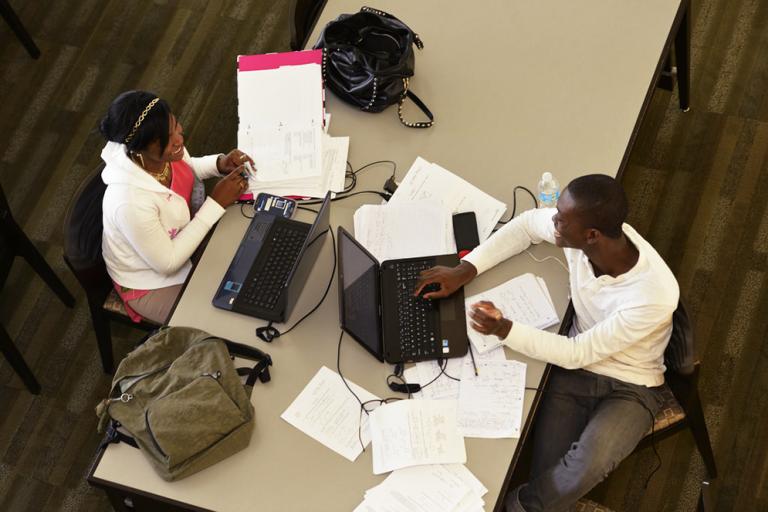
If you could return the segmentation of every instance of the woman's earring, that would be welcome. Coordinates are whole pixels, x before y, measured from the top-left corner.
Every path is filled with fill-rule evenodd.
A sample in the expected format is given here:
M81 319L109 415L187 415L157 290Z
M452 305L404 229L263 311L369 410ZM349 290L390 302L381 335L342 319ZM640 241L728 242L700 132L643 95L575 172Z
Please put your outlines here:
M145 166L142 154L137 152L136 154L137 154L141 162L141 166L146 169L146 166Z

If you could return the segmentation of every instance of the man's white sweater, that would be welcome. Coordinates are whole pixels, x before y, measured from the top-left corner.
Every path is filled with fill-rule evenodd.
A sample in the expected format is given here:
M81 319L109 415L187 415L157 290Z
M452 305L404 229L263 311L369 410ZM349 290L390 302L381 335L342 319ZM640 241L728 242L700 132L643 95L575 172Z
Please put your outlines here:
M628 224L623 224L623 232L639 251L638 261L629 271L616 277L605 275L596 278L591 264L582 250L564 249L570 273L570 292L576 315L574 323L568 336L554 334L513 321L513 326L504 342L509 347L528 356L569 369L580 368L631 383L653 387L664 383L663 354L670 337L672 326L672 314L677 306L680 292L675 277L655 249ZM538 209L525 212L507 224L464 258L481 273L530 246L545 241L554 243L553 209Z

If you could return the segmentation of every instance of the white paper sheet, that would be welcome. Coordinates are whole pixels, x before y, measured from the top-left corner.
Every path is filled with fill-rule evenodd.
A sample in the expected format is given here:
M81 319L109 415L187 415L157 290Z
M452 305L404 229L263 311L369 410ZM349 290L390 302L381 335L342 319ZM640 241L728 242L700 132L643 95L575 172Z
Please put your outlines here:
M458 213L471 211L475 212L477 221L479 238L481 242L489 237L493 229L506 210L506 205L463 179L436 164L429 162L418 156L389 202L390 205L398 205L407 202L419 202L427 199L439 202L452 213Z
M483 300L492 302L503 314L505 318L538 328L544 329L560 322L555 310L549 293L545 283L542 279L528 273L512 279L494 288L466 298L465 303L467 314L471 311L472 304ZM478 352L482 353L502 345L497 336L480 334L471 327L471 320L468 316L467 325L468 337Z
M392 259L448 254L456 252L451 213L441 205L433 201L403 202L396 205L363 205L354 213L354 233L357 240L381 262Z
M355 460L362 451L360 440L367 446L371 439L368 416L361 412L359 403L346 387L338 374L323 366L281 416L286 421L303 432L351 461ZM349 385L363 402L379 398L348 380Z
M413 398L420 399L449 399L458 400L460 382L451 378L460 379L463 365L467 362L471 365L472 359L468 352L463 358L454 358L448 359L444 373L418 393L413 394ZM440 373L440 364L436 361L427 361L414 364L414 373L403 373L408 383L428 384ZM500 346L483 354L475 353L475 362L486 360L497 360L504 361L506 358L503 347Z
M238 147L251 156L257 169L256 182L272 182L319 177L323 171L322 152L321 146L323 137L321 124L281 123L275 127L259 126L242 126L238 134Z
M319 176L264 182L249 178L249 191L255 195L260 192L268 192L272 194L285 196L289 195L305 197L324 197L327 191L332 191L332 198L336 193L344 191L346 167L349 143L349 137L333 137L323 134L322 139L323 170Z
M472 365L465 363L462 369L459 402L459 427L465 437L500 438L519 437L522 417L526 364L516 361L486 361L477 362L478 375L476 377Z
M320 64L306 63L307 64L282 66L274 69L266 69L251 71L241 71L237 72L238 112L241 124L250 124L275 125L279 122L288 123L309 120L322 123L324 117L323 100L323 89Z
M373 453L373 473L379 474L404 467L422 464L453 463L466 463L466 453L463 438L457 427L457 405L455 401L435 400L402 400L378 407L369 415Z
M410 512L414 510L440 512L471 512L482 511L484 506L483 495L487 493L487 488L462 464L438 464L416 466L395 470L379 485L366 491L364 502L354 510L372 511L393 510ZM395 504L401 507L392 509L387 508ZM457 500L460 495L464 496Z
M332 137L325 135L323 139L322 153L323 163L323 173L326 178L326 183L327 189L336 192L340 192L344 191L346 167L350 137Z

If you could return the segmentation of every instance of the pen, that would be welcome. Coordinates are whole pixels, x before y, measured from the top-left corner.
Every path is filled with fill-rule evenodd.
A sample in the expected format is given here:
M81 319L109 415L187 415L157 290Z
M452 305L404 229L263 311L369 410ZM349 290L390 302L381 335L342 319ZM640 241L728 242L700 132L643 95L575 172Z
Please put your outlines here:
M472 348L472 344L473 343L469 342L469 351L473 366L475 376L478 376L478 371L473 352Z

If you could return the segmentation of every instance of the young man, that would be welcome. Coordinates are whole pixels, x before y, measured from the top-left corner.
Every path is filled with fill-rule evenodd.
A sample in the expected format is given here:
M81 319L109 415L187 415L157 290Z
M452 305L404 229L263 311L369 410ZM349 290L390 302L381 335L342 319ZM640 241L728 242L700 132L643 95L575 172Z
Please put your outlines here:
M463 259L456 268L436 267L423 272L416 293L432 282L440 285L439 291L423 294L427 299L447 296L489 268L527 248L532 243L549 242L563 248L570 272L570 285L575 318L568 336L553 334L507 319L490 301L474 304L470 313L472 327L481 333L497 335L511 349L554 365L535 425L533 465L529 482L507 495L507 511L564 511L610 473L634 448L650 429L661 402L659 388L664 382L663 354L672 331L672 315L679 300L677 280L657 252L625 221L628 208L623 189L611 176L589 175L577 178L567 186L554 209L530 210L515 218Z

